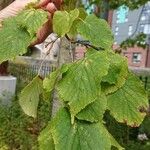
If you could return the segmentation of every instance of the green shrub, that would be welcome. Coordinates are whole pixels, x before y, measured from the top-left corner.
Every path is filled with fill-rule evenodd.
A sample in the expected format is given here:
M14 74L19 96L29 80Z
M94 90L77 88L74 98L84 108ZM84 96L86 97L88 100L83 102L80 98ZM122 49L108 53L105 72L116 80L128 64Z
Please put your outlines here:
M19 149L24 150L29 150L33 149L36 150L37 148L37 137L40 131L45 127L47 123L50 119L51 109L50 104L46 102L41 99L38 111L38 118L36 119L29 117L23 113L16 97L13 101L12 99L12 103L10 107L9 106L0 104L0 150L10 149L11 150L15 150Z

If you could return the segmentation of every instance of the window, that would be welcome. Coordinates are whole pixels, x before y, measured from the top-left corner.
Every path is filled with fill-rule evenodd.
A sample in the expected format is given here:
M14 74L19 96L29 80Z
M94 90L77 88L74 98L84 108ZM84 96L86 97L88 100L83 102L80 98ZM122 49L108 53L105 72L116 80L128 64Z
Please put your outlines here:
M118 34L118 32L115 32L116 37Z
M131 36L132 35L133 27L132 25L129 25L128 35Z
M146 16L144 14L141 18L141 22L142 21L146 20Z
M116 26L115 29L115 35L118 35L119 27Z
M149 8L146 12L147 12L148 15L150 12Z
M141 53L133 53L132 62L135 63L140 63L141 61Z
M120 28L116 26L115 29L115 31L118 31L119 29Z
M117 45L117 41L116 42L115 40L114 45Z
M144 32L144 24L141 24L139 28L139 32Z
M123 5L119 7L116 14L117 14L117 18L116 22L119 23L123 23L128 22L128 16L129 8L124 5Z
M150 34L150 24L145 24L144 27L143 33L148 34Z
M150 6L150 2L148 2L147 5Z
M125 22L128 22L128 15L126 15Z

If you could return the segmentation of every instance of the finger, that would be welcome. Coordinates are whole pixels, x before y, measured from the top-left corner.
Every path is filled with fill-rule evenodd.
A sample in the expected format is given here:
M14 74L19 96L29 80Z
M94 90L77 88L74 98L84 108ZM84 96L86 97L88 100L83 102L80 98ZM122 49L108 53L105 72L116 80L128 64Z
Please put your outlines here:
M50 3L46 6L46 10L50 13L53 14L57 9L55 5L53 4L55 3Z
M61 3L62 5L63 0L52 0L52 1L58 10L59 8L60 10Z
M50 17L48 22L47 22L43 25L41 29L39 29L39 31L37 33L37 40L31 44L31 46L42 43L52 31L52 22L51 18L53 17L48 16Z

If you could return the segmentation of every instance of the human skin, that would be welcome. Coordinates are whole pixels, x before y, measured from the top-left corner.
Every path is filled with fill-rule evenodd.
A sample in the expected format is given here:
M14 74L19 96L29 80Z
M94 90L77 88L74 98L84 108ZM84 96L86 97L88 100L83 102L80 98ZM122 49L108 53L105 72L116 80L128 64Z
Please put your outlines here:
M52 17L55 11L60 8L62 0L39 0L41 1L37 4L37 8L40 8L48 12L49 12L48 19L48 21L43 25L41 29L38 30L40 31L37 31L37 40L33 43L31 44L33 45L38 44L43 42L46 38L52 31ZM24 9L27 4L28 4L35 1L36 0L16 0L8 6L2 10L0 12L0 22L9 17L17 15L20 11Z

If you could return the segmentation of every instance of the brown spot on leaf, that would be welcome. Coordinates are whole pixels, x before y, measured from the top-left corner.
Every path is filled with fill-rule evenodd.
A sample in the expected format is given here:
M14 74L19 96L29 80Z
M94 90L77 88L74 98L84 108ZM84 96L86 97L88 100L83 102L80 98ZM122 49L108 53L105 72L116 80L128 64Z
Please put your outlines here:
M127 119L125 119L124 118L123 123L127 124Z
M135 128L139 126L137 123L133 123L135 124L132 125L130 126Z
M137 109L142 113L148 113L148 110L150 109L143 107L145 106L142 106Z

